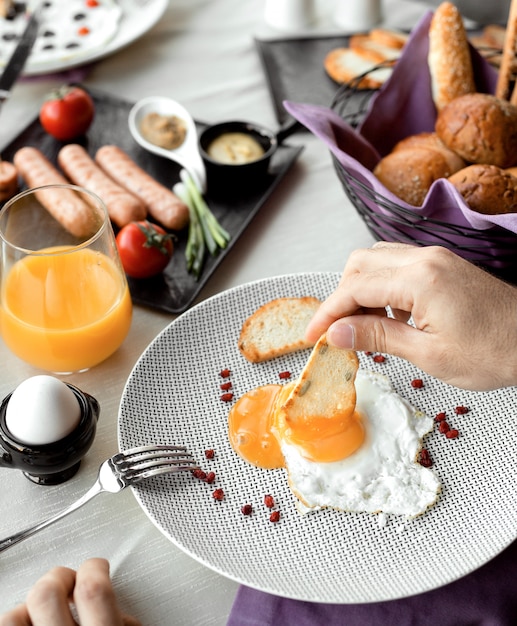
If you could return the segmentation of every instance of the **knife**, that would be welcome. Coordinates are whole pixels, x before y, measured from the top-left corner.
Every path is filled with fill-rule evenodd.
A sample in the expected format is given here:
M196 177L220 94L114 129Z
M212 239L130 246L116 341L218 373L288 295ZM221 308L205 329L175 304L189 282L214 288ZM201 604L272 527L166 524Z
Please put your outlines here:
M11 88L22 71L37 36L40 18L39 17L39 7L31 14L26 27L14 51L8 61L0 78L0 105L8 99Z

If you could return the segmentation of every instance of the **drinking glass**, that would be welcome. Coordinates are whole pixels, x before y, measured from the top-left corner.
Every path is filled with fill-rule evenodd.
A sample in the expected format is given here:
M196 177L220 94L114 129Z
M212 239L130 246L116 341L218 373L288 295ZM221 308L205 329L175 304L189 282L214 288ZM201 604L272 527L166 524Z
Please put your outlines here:
M24 191L8 201L0 212L0 332L8 348L24 361L40 369L60 374L84 371L100 363L116 351L125 339L131 325L132 305L125 274L119 258L114 235L105 204L95 194L74 185L51 185Z

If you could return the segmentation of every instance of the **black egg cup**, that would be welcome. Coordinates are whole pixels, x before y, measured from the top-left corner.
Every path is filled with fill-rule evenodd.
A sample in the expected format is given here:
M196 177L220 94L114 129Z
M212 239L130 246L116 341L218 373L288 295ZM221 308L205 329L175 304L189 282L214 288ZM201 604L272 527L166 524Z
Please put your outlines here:
M0 467L21 470L28 479L37 484L44 485L55 485L67 481L75 475L79 468L82 459L91 446L95 436L97 423L100 412L99 402L92 396L82 391L73 385L66 383L78 400L81 411L81 417L78 425L69 435L55 442L37 446L31 446L17 441L11 434L6 425L6 416L7 406L12 393L5 397L0 406Z

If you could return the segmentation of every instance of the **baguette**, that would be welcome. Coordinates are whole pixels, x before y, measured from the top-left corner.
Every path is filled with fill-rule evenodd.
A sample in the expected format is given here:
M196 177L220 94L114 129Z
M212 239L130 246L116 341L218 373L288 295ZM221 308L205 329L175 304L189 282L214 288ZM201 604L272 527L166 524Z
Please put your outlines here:
M305 330L310 320L321 304L320 300L314 297L307 296L298 298L279 298L271 301L262 306L244 321L238 341L238 348L245 358L252 363L258 363L279 356L312 347L312 343L307 342L305 338Z
M512 0L510 7L503 50L497 84L495 93L496 97L504 99L510 99L510 85L512 78L512 67L515 59L515 55L517 47L517 2ZM511 96L511 100L513 104L517 104L517 93L514 88L514 92Z
M432 96L436 107L438 111L454 99L459 96L476 91L474 76L468 40L461 16L456 6L449 2L443 2L436 10L431 21L429 32L429 44L428 63L431 79Z

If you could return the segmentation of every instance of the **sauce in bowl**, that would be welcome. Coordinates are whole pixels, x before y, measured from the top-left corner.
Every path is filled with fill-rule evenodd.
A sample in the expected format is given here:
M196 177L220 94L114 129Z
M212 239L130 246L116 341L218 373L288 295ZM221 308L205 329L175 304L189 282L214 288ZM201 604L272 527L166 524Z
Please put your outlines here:
M249 134L241 132L225 132L214 139L209 145L207 149L207 153L212 159L221 163L230 164L243 164L255 161L263 156L265 151L261 144Z
M168 150L174 150L183 144L186 138L187 128L185 122L175 115L162 115L156 112L149 112L144 116L140 125L140 131L142 135L148 142Z

